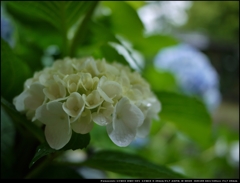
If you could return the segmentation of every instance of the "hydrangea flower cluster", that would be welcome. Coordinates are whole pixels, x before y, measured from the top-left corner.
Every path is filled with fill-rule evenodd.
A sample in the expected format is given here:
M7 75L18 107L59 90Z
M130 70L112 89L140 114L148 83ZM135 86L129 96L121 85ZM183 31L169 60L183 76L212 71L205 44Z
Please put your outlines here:
M151 91L148 83L143 79L139 73L135 72L131 72L130 68L117 63L107 63L104 59L100 60L95 60L91 57L86 58L76 59L67 58L55 61L51 67L47 67L41 71L35 73L33 77L27 80L24 84L24 91L19 95L14 98L13 103L18 111L26 113L26 116L33 121L37 120L41 122L45 125L45 136L48 143L53 149L59 149L65 146L69 141L72 134L72 130L77 133L84 134L89 133L93 127L95 123L101 126L106 126L107 132L111 140L117 145L121 147L127 146L134 140L136 136L140 137L144 137L148 134L151 124L151 120L154 118L158 119L158 114L161 108L160 103Z
M7 18L7 16L3 13L4 11L3 7L1 5L1 38L3 39L12 47L14 46L13 33L14 29L12 24L9 18Z
M217 108L221 101L221 96L219 90L219 81L218 76L216 71L210 63L210 62L206 55L205 55L196 49L186 44L179 44L179 45L162 49L155 58L154 61L155 67L171 72L174 75L181 90L187 94L191 95L193 94L198 96L202 98L209 110L212 111Z

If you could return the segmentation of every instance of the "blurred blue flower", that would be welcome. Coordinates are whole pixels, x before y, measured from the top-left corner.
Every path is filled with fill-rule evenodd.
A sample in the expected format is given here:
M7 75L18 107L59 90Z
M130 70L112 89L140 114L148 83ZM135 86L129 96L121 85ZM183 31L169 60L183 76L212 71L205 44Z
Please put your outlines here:
M191 46L186 44L179 44L179 45L163 49L155 56L154 63L155 67L164 70L171 72L175 77L179 87L181 91L188 95L195 95L200 97L206 105L210 112L218 107L221 101L221 95L219 91L219 80L217 72L211 64L207 56L198 50Z
M149 138L145 137L147 138L137 138L133 141L132 142L130 145L132 147L138 149L140 149L146 146L149 142Z
M10 21L5 15L3 12L4 12L4 10L1 5L1 38L5 40L7 42L8 42L11 47L13 47L14 43L13 36L13 30L14 32L13 26Z

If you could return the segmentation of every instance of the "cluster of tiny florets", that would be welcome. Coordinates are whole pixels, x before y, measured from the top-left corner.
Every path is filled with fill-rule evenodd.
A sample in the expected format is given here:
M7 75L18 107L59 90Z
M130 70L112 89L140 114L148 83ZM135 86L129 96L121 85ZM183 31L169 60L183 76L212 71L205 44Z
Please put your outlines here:
M144 137L148 134L152 118L157 118L160 110L160 103L151 91L149 85L141 76L138 72L132 72L129 67L116 63L107 63L104 59L98 60L89 57L80 59L70 58L55 61L52 66L35 73L33 77L27 80L24 84L24 90L21 94L14 98L14 105L18 111L26 113L27 117L33 121L37 120L41 122L45 125L45 133L46 139L50 146L55 149L59 149L65 146L69 141L72 134L72 130L77 133L84 134L89 133L93 127L94 123L106 127L110 139L118 146L126 146L130 144L136 136Z

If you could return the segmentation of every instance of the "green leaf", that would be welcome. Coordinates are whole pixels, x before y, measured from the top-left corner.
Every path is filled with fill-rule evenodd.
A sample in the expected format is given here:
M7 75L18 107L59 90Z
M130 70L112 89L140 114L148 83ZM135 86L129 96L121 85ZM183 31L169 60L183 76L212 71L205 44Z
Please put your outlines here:
M143 77L148 81L151 86L152 90L157 91L165 90L170 91L174 91L176 88L176 83L175 78L171 73L163 71L157 71L154 67L150 66L147 66L143 72Z
M90 141L90 134L81 134L75 133L73 130L72 135L72 136L70 140L64 147L59 150L52 149L48 144L46 141L42 144L38 146L35 154L32 160L29 165L30 168L37 160L38 160L44 156L57 152L64 151L71 149L73 150L86 148Z
M84 47L82 47L78 50L82 51L77 53L79 53L84 54L82 50L89 53L90 55L94 55L95 57L106 58L107 61L111 62L116 61L126 65L130 65L134 68L140 68L135 59L130 52L114 34L113 32L102 25L98 23L94 22L90 22L89 27L89 31L90 31L88 39L90 41L87 43L85 43Z
M70 140L67 144L68 145L64 146L61 150L67 150L71 149L73 150L86 148L88 145L90 141L90 135L89 133L85 134L81 134L75 133L73 130L72 136Z
M16 159L16 157L13 150L14 145L14 141L15 135L16 132L10 117L8 115L2 106L1 107L1 178L9 178L13 175L12 168L13 164Z
M129 41L136 42L143 36L144 26L139 17L137 13L133 7L127 3L122 1L113 2L109 1L105 1L104 0L103 5L109 7L111 10L111 15L110 19L111 19L112 30L117 34L119 34L123 36L129 40Z
M156 92L156 93L162 105L162 110L159 115L162 120L173 123L177 128L185 134L196 142L202 147L205 148L212 144L212 137L211 130L212 121L210 115L207 110L205 106L201 101L196 98L187 96L180 94L168 92L162 92Z
M145 5L146 5L146 1L127 1L125 2L129 4L136 10L137 10Z
M57 46L62 46L62 51L64 56L69 54L69 47L70 47L69 43L68 34L71 28L75 28L73 26L80 21L83 15L88 12L94 2L89 2L63 1L29 1L24 3L20 2L7 2L6 5L8 11L14 18L16 20L22 24L23 26L27 26L33 32L39 32L39 35L41 35L48 29L50 33L46 33L47 36L41 36L43 40L38 41L42 44L48 43L47 38L49 34L56 33L52 36L58 35L61 40L62 40L62 44Z
M27 65L14 55L13 51L11 49L7 43L2 39L1 40L1 93L6 99L11 100L15 96L21 92L23 88L23 84L25 81L30 75L30 71Z
M38 160L44 156L48 155L52 153L56 152L56 150L52 149L46 142L42 144L37 147L36 152L32 160L29 165L29 168Z
M178 42L176 39L170 36L166 35L151 35L141 39L139 39L137 44L135 45L135 49L136 49L142 52L146 57L150 58L156 55L160 50L161 49L170 46L176 45Z
M107 61L112 62L116 61L125 65L129 65L132 60L131 61L131 57L129 62L129 57L126 58L122 53L117 50L115 49L117 48L110 46L112 45L106 44L104 45L102 45L100 49L102 54L102 58L103 56Z
M57 164L59 165L50 164L52 165L45 166L43 170L41 172L31 178L38 179L83 179L83 177L77 173L77 170L75 170L69 167L61 165Z
M154 164L134 154L125 153L117 151L99 151L101 152L97 152L91 156L88 160L83 163L83 165L102 170L109 171L122 174L133 177L142 178L183 178L183 176L175 172L164 166Z
M57 30L64 31L68 30L85 12L87 9L89 3L84 2L66 1L28 1L23 3L21 2L13 1L15 2L7 2L6 5L7 9L14 17L16 19L20 21L24 24L28 21L44 20L54 26Z

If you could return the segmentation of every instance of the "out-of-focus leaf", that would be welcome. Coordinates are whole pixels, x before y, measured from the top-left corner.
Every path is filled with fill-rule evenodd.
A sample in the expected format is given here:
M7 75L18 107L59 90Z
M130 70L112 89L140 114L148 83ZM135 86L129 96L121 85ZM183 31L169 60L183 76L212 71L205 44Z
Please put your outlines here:
M21 114L17 111L15 110L14 106L5 99L2 96L1 99L1 103L4 108L9 115L12 119L16 126L20 126L23 127L29 131L37 139L41 142L45 141L44 140L44 135L42 130L35 124L29 120L27 120L26 116Z
M92 33L92 35L90 35L89 39L94 43L98 43L105 44L109 42L113 42L120 43L118 39L116 37L114 33L106 27L98 23L91 21L89 25L89 29Z
M226 122L226 124L222 123L224 124L219 124L215 126L215 138L222 137L225 139L226 139L226 141L230 142L239 140L239 133L238 129L232 130L227 124Z
M35 45L44 50L45 49L50 45L58 45L60 48L62 45L61 35L59 31L58 31L50 24L49 23L42 20L38 20L40 21L36 21L28 23L27 25L16 22L17 32L17 41L18 41L20 45L18 46L23 46L23 45L25 42L29 44L31 44L36 47Z
M135 48L143 53L146 57L150 57L151 58L155 56L160 50L161 49L165 47L176 45L178 42L176 39L170 36L166 35L151 35L144 38L138 40L138 44L135 45Z
M49 23L55 27L57 29L61 31L65 31L69 29L85 12L90 3L83 2L83 1L79 2L73 1L35 1L19 2L16 1L12 2L8 2L6 3L7 7L7 9L14 17L16 19L20 21L25 24L27 22L25 21L43 20Z
M82 50L81 49L83 48L83 50L88 52L91 56L91 54L96 57L102 57L106 58L106 60L111 62L114 61L120 62L123 64L128 64L134 68L139 68L138 64L136 64L136 61L131 54L131 53L122 43L114 34L111 30L106 29L105 27L100 24L93 22L91 22L89 26L90 33L89 37L90 43L86 43L84 47L79 48L79 52L77 53L84 54Z
M40 45L53 44L59 41L55 39L56 35L60 39L61 43L62 49L63 55L69 54L69 40L71 36L69 38L69 34L70 28L73 33L74 31L74 25L80 21L82 17L89 9L95 2L88 2L80 1L82 2L70 1L33 1L26 2L7 2L6 5L8 11L14 18L16 20L33 32L34 35L42 35L38 37ZM48 39L44 35L45 34L49 38L50 36L50 40L55 40L51 44ZM30 35L29 37L35 37ZM49 35L53 35L52 37Z
M1 105L1 178L9 178L12 176L13 172L10 171L12 167L14 160L15 162L15 157L13 149L15 133L15 129L11 120L11 119L5 111Z
M205 106L201 101L196 98L187 96L180 94L161 91L163 92L156 92L157 95L162 105L162 110L160 113L160 117L163 121L174 123L180 131L181 131L198 143L201 147L205 148L210 146L213 140L211 132L212 130L211 118Z
M38 160L44 156L51 154L56 152L63 151L71 149L73 150L86 148L90 141L90 134L81 134L75 133L73 130L72 135L72 136L70 140L64 147L59 150L52 149L48 144L49 143L45 142L37 147L36 153L35 154L32 160L29 165L30 168L37 160Z
M153 67L146 67L144 71L143 72L143 78L144 76L146 80L147 79L151 86L154 91L159 91L164 90L173 91L176 87L176 82L174 77L171 73L163 71L162 72L158 71Z
M145 5L146 5L146 1L127 1L125 2L129 4L136 10L137 10Z
M126 65L128 65L128 61L127 63L123 56L118 53L114 48L107 44L106 44L102 46L101 45L100 51L101 49L102 57L104 57L107 61L112 62L116 61Z
M91 156L88 160L83 163L83 165L102 170L109 171L122 174L133 177L142 178L183 178L183 176L171 170L164 166L154 164L136 155L117 151L99 151L101 152L97 152Z
M144 26L139 17L137 13L132 6L125 2L121 1L115 2L105 1L104 0L103 5L109 7L111 10L111 18L110 16L112 27L114 33L119 34L123 36L129 40L133 42L136 42L143 36Z
M11 120L11 119L5 111L1 105L1 156L2 158L2 153L6 152L13 147L14 141L15 129ZM6 158L5 160L7 160ZM7 153L6 154L7 156Z
M44 168L40 173L33 177L31 178L38 179L83 179L83 177L73 169L69 167L61 165L51 165L44 167Z
M10 100L15 96L21 92L23 88L23 84L26 79L30 76L30 71L27 65L14 55L14 54L9 46L5 41L1 39L1 93L6 99Z

